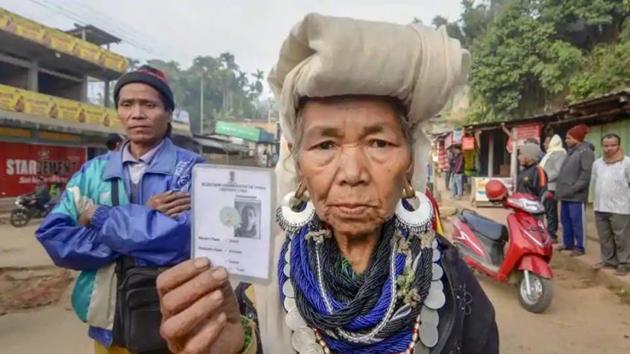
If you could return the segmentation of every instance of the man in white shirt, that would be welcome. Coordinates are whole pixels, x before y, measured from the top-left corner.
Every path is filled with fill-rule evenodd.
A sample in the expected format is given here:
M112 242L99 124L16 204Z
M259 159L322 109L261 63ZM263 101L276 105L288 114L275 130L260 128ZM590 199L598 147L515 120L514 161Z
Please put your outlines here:
M621 140L617 134L607 134L602 139L603 157L596 160L593 165L592 174L592 182L595 187L595 200L594 204L596 223L601 245L601 261L595 268L617 268L616 275L626 275L630 270L630 157L625 156L620 146Z

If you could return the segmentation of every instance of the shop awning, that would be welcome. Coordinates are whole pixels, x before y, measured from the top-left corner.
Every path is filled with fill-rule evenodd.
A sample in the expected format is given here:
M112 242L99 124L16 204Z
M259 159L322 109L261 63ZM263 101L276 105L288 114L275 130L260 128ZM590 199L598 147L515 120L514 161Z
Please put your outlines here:
M246 146L241 145L218 140L210 138L200 137L195 137L194 140L203 147L207 149L213 150L213 152L222 153L234 154L241 153L248 153L250 149Z
M110 128L100 125L96 125L85 123L72 122L40 117L23 113L11 112L0 110L0 124L21 128L41 129L62 132L78 134L83 134L87 132L94 134L106 136L112 133L119 133L118 130Z

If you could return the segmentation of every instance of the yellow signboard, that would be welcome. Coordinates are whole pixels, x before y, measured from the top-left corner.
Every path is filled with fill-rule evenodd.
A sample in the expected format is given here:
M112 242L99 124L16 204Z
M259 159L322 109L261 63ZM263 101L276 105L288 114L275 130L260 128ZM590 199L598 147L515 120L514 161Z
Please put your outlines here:
M76 38L60 31L51 29L45 32L43 40L44 45L48 46L48 47L57 51L67 53L71 53L77 44L79 40Z
M25 138L31 138L32 136L32 131L27 129L18 128L0 127L0 136L10 137Z
M9 86L0 85L0 110L19 112L24 112L23 101L19 106L18 103L20 95L19 94L20 90Z
M28 91L23 91L20 98L24 103L24 113L33 115L53 118L52 114L53 113L53 98L46 95Z
M116 110L110 109L106 109L102 120L102 125L109 127L113 129L120 129L121 127Z
M55 118L66 121L71 122L77 122L81 120L80 116L82 113L82 103L75 101L66 99L58 98L54 98L54 106L51 112L51 118Z
M71 142L80 143L82 138L78 135L62 133L44 131L40 131L42 132L39 132L39 138L51 141L56 141Z
M89 61L100 64L99 60L102 50L101 48L91 43L79 40L78 40L75 45L72 52L73 55L83 59Z
M117 113L114 109L46 95L35 92L20 89L4 85L0 85L0 110L29 114L43 118L58 119L64 121L76 123L83 123L106 127L118 130L121 128L117 118Z
M127 61L119 55L108 51L101 51L99 59L99 62L102 66L114 69L120 72L126 71L127 67Z
M38 23L14 16L6 27L7 31L11 32L17 35L28 39L38 43L43 43L43 39L45 31L44 27Z
M92 43L77 38L71 35L55 29L47 27L16 14L0 9L0 30L11 33L15 35L32 41L62 53L68 54L121 73L126 71L128 65L127 58L102 48Z
M103 107L91 105L83 105L86 121L87 123L95 125L101 125L105 115L107 114L106 109Z
M7 27L11 19L11 16L12 14L0 8L0 30L2 30L6 31L7 29Z

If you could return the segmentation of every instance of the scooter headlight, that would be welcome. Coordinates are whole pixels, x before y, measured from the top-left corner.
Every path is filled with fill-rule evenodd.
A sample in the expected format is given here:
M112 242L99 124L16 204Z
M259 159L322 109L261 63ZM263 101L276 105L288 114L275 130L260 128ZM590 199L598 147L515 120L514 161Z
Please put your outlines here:
M532 214L541 214L545 212L544 208L540 202L526 199L520 199L519 203L523 210L524 210Z

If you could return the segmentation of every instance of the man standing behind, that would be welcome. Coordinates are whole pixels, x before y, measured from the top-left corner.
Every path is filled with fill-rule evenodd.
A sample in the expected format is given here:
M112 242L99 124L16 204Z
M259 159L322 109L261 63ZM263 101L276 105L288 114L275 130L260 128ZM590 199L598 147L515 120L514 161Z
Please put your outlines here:
M106 142L106 146L108 151L119 151L122 146L124 142L122 138L121 138L119 134L110 134Z
M463 194L463 183L464 163L463 156L461 152L461 148L459 145L455 145L451 148L452 154L451 158L449 162L451 175L452 191L453 198L457 200L461 199Z
M530 194L534 196L539 200L543 198L547 190L547 177L544 170L537 164L539 158L542 152L537 143L527 143L519 148L519 153L518 157L519 163L523 168L518 175L517 192Z
M590 144L584 141L589 130L588 126L582 124L571 128L567 133L565 141L569 149L565 160L561 168L557 181L557 188L556 193L557 199L561 201L561 219L563 230L563 246L558 249L563 250L571 251L571 256L580 256L584 254L585 230L585 204L588 200L589 188L594 157Z
M620 146L621 138L615 134L608 134L603 137L602 142L603 157L596 160L593 166L592 181L595 187L595 195L594 208L601 249L601 262L595 268L617 268L616 275L626 275L630 270L630 158L626 156Z
M557 134L552 137L547 137L545 140L545 147L546 153L540 163L540 165L546 172L548 180L548 192L544 202L547 220L547 230L554 243L558 243L558 238L557 234L558 228L558 203L556 197L556 183L563 163L566 157L566 151L563 147L562 140Z
M86 162L68 183L61 200L35 233L57 266L82 271L77 280L72 297L72 304L79 318L90 325L89 334L95 341L95 353L126 353L131 346L153 345L161 349L159 334L160 316L152 309L138 308L158 298L154 279L146 279L145 287L128 296L120 296L121 283L130 268L142 267L145 274L155 274L157 268L177 264L190 256L190 199L189 192L192 166L202 161L201 157L189 151L176 147L169 138L174 101L173 94L163 72L144 65L139 70L125 74L118 80L114 93L118 117L129 139L119 151L112 151ZM131 295L135 296L136 309L144 311L144 317L140 318L137 311L131 316L119 316L120 312L132 307L119 305L131 302ZM144 335L140 340L135 341L122 337L128 333ZM118 328L134 329L118 335ZM126 319L136 320L134 328Z

